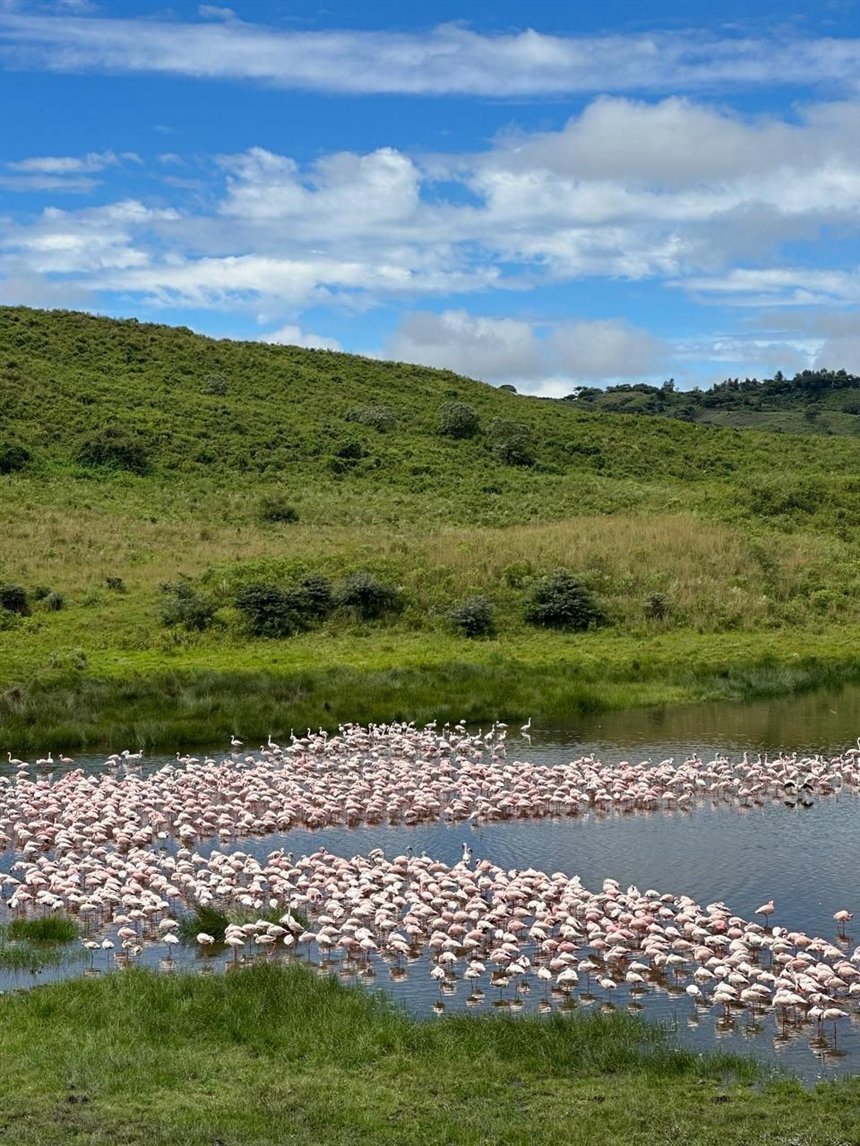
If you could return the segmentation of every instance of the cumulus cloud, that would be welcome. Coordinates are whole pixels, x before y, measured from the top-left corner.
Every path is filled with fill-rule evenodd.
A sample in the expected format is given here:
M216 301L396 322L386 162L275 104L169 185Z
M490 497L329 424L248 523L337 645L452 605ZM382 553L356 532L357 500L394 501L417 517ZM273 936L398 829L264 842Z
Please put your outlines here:
M860 298L857 273L846 265L847 244L834 255L833 235L850 236L856 228L860 185L860 158L853 143L857 111L843 102L809 105L790 119L770 115L751 118L677 98L653 102L601 96L557 131L503 136L479 154L413 155L385 146L366 153L336 152L306 164L263 147L216 157L162 155L154 169L176 207L125 200L77 211L48 208L34 220L9 221L4 233L6 273L21 281L63 279L70 291L109 292L157 306L265 310L273 323L299 320L301 308L316 304L358 309L391 302L415 308L392 339L390 353L500 381L527 381L535 387L652 373L665 358L665 349L643 331L615 320L546 324L471 315L451 301L441 315L420 309L422 299L610 279L648 282L686 291L694 300L757 314L845 310ZM71 181L111 175L132 153L93 152L83 156L38 156L16 160L9 178ZM793 333L788 327L769 340L801 355L832 357L853 331ZM785 265L786 242L804 243L820 265ZM182 164L182 179L164 174Z
M449 369L493 383L515 382L530 393L565 394L577 382L599 382L618 377L650 375L665 358L666 348L649 333L618 319L534 324L518 319L477 316L462 310L447 310L442 313L414 312L406 315L386 346L386 355L401 360Z
M415 213L419 203L419 173L411 159L393 148L383 148L365 155L343 152L329 155L317 161L309 172L303 173L294 161L256 146L243 154L221 158L221 164L228 172L226 197L220 207L221 213L249 220L267 220L300 221L304 228L311 225L313 236L330 234L332 228L352 234L407 219Z
M277 29L233 19L230 10L206 4L198 9L205 22L53 16L13 11L6 14L2 31L11 65L66 71L119 71L242 79L291 89L374 94L513 96L557 95L596 91L653 91L763 84L825 84L857 86L858 44L848 39L806 38L790 33L721 38L690 31L598 36L559 36L528 29L501 34L479 34L460 23L441 25L427 31L404 32L345 29L312 32Z
M277 330L260 336L259 341L270 344L285 345L291 345L306 348L339 351L343 349L338 340L302 330L300 326L292 324L286 324Z

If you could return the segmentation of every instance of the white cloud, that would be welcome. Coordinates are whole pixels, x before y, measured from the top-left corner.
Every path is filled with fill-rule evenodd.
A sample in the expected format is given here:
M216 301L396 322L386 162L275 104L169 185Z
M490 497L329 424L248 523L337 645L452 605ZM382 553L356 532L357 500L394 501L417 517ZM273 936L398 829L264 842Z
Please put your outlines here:
M860 273L837 270L808 268L735 268L719 276L690 277L683 284L688 290L719 296L722 301L731 301L733 305L756 306L773 306L829 304L860 301Z
M306 348L340 351L344 348L337 340L302 330L298 325L288 324L275 331L260 336L258 340L265 343L281 345L291 345Z
M860 375L860 333L856 333L852 336L827 339L821 346L816 354L812 365L817 369L844 369L851 373Z
M419 203L419 173L411 159L392 148L383 148L368 154L336 153L319 160L308 173L303 174L291 159L258 147L236 156L224 157L221 162L228 172L228 193L220 208L222 213L246 219L300 221L306 233L313 237L330 234L332 228L352 234L405 220L415 213Z
M652 104L605 96L593 102L559 131L503 137L481 154L411 156L394 148L327 154L307 166L262 147L214 158L165 153L154 165L163 193L174 198L177 208L126 200L78 211L47 209L34 222L12 221L5 227L6 273L19 279L63 276L71 291L112 292L159 307L265 310L272 325L299 320L300 309L315 303L362 309L388 301L420 306L420 299L600 279L646 280L686 291L698 300L756 311L830 309L858 301L858 276L843 265L827 266L835 235L851 235L860 193L860 159L852 145L854 111L843 103L810 105L792 122L773 116L748 119L674 97ZM512 319L474 318L448 302L443 316L415 311L394 338L391 351L498 380L597 379L650 372L666 355L644 332L617 322L549 326ZM94 152L84 156L41 156L18 160L10 179L85 180L138 158L131 153ZM782 250L787 240L812 246L824 234L818 267L786 266ZM850 331L812 337L810 355ZM454 181L455 193L446 201L444 181ZM182 162L182 179L164 174Z
M231 10L205 4L199 11L207 20L214 16L218 23L159 20L61 17L8 12L2 27L12 65L66 71L121 71L244 79L293 89L361 93L460 94L496 97L570 94L597 91L653 91L763 84L812 84L857 86L858 43L845 39L807 39L791 33L721 38L690 31L598 36L556 36L529 29L503 34L480 34L460 24L444 24L425 32L366 31L351 29L306 32L286 31L224 18Z
M449 310L442 313L414 312L406 315L385 348L386 355L401 360L449 369L493 383L514 382L529 392L556 395L568 393L574 383L653 374L665 358L666 348L647 332L618 319L533 324L519 319L474 316L463 310Z
M230 8L204 4L198 5L197 11L201 18L229 21L236 19L236 13Z
M128 152L117 154L113 150L99 153L92 152L82 156L52 156L30 157L21 160L8 162L5 166L10 170L19 172L61 176L83 173L101 172L108 167L120 166L124 161L140 163L140 158L136 153Z

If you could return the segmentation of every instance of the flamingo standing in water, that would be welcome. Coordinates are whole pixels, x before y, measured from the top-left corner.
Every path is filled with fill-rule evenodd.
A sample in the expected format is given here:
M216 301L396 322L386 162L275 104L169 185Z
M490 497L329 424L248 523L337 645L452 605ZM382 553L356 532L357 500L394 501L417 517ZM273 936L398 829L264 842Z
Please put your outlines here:
M761 915L766 919L775 912L775 904L773 898L755 910L755 915Z

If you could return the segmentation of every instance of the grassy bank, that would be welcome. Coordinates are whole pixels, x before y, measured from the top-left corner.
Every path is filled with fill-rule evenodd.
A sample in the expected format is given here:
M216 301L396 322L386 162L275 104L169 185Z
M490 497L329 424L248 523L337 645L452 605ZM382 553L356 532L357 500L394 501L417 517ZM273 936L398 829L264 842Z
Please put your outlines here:
M697 632L668 633L648 640L596 633L566 636L537 634L519 640L468 642L443 635L430 640L419 634L332 638L323 642L309 636L289 642L265 641L219 649L219 667L213 668L210 649L183 649L166 659L147 652L102 653L82 672L61 660L0 695L0 720L5 742L24 751L58 748L180 747L226 742L237 729L249 744L313 727L396 719L485 722L531 716L539 723L561 724L578 714L613 709L714 700L750 700L860 680L860 630L848 627L815 635L777 633L712 635L705 643Z
M176 1145L272 1146L286 1144L474 1144L604 1143L608 1146L656 1146L661 1143L825 1146L857 1142L858 1079L807 1089L791 1081L768 1082L751 1062L717 1054L701 1056L676 1049L662 1032L626 1014L555 1016L546 1019L457 1017L418 1022L373 997L302 968L260 967L220 976L160 975L135 970L96 979L74 981L0 999L5 1034L0 1054L1 1140L25 1146Z

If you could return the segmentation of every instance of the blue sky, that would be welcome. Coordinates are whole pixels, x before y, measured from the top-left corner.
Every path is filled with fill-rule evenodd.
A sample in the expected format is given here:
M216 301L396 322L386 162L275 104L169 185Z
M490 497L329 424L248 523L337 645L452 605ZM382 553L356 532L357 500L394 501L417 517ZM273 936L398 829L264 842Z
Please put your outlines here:
M442 366L534 393L563 395L577 385L674 378L683 386L820 366L860 371L858 204L860 200L860 3L856 0L712 0L519 2L238 0L230 4L1 0L3 303L79 309L191 327L211 335L321 346Z

